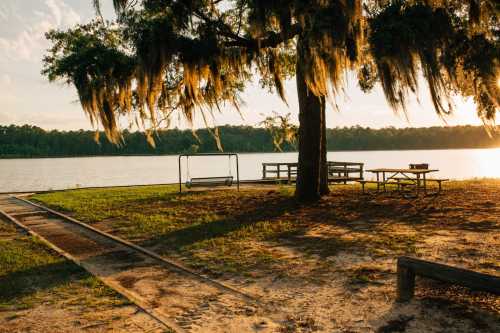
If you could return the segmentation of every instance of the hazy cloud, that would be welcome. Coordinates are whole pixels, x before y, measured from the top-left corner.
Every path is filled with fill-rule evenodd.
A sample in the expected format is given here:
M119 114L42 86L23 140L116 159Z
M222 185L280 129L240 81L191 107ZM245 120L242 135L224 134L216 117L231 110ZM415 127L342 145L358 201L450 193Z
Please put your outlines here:
M11 75L6 74L2 74L1 76L0 74L0 86L10 86L12 84L12 80L10 76Z
M7 20L8 16L7 11L5 5L0 5L0 20L3 21Z
M10 115L5 112L0 111L0 125L8 125L14 122L14 118Z
M71 26L80 22L80 16L69 6L62 0L46 0L44 10L31 10L35 20L22 26L21 31L11 38L0 37L0 61L39 61L41 53L48 47L44 35L49 30L55 28L63 28ZM1 12L0 17L15 14L7 12L4 7L0 7Z

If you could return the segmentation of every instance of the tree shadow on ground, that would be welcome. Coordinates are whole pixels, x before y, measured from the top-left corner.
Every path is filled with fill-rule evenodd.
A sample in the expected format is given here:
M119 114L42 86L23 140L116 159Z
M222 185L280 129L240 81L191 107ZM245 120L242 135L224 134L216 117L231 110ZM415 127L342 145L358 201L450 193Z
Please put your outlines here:
M406 303L394 302L391 308L380 319L381 323L375 332L382 333L405 332L407 328L434 329L440 329L444 331L471 332L500 332L500 314L495 296L487 293L473 291L466 288L450 285L435 281L427 280L421 282L414 299Z
M193 220L206 213L213 214L220 214L221 218L206 222L200 221L176 230L142 240L141 244L145 246L157 245L177 249L200 242L220 237L226 236L231 233L246 228L251 228L259 222L274 220L282 216L286 213L292 211L298 207L296 200L292 197L286 196L282 196L271 190L267 195L257 198L249 196L243 196L238 198L234 202L226 203L217 202L217 197L214 201L204 202L199 205L195 202L186 212L186 216L193 216ZM169 204L175 209L174 207L185 208L185 202L174 202L170 201ZM208 206L209 210L205 210Z
M37 292L65 285L73 281L84 278L88 275L83 269L69 261L64 261L55 263L48 264L6 274L0 277L0 302L5 303L9 303L23 297L28 296Z

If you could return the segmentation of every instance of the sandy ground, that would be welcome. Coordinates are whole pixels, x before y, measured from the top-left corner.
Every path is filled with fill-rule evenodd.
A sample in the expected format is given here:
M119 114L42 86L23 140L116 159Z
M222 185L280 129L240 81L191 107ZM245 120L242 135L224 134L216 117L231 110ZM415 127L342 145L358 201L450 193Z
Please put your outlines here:
M255 244L273 249L281 260L289 262L285 272L244 282L240 279L234 279L233 284L243 283L245 290L249 290L278 305L289 314L289 320L281 327L284 332L500 332L500 297L424 279L417 278L416 297L410 303L402 304L396 302L396 258L398 253L500 276L500 182L489 186L470 185L465 188L451 188L441 196L425 198L413 201L402 199L396 195L375 195L361 197L355 193L340 200L334 193L315 208L306 208L302 213L311 223L305 231L295 239L279 244L273 243ZM333 255L325 255L318 251L310 251L314 243L326 246L330 244L355 243L346 251L340 251ZM413 243L409 254L408 246L397 246L410 239ZM377 236L383 234L391 236L380 241ZM325 223L330 217L334 221Z
M0 311L0 332L10 333L13 332L32 332L37 333L60 332L157 332L165 332L165 328L159 324L146 314L133 305L98 310L94 309L90 311L87 307L76 304L72 305L68 305L55 297L49 294L44 301L35 305L30 310L12 311ZM85 294L85 289L80 291Z

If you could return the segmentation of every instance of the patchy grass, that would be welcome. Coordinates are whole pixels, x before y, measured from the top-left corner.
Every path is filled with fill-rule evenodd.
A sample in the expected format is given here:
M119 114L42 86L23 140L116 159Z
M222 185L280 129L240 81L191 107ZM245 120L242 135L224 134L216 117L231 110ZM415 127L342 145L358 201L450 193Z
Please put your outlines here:
M30 308L41 302L53 302L63 300L75 304L85 305L90 308L97 308L103 306L118 306L127 304L127 301L101 283L78 266L71 262L59 256L37 240L31 237L16 234L14 228L0 220L0 230L11 230L11 239L0 240L0 294L0 309L7 310L18 310ZM48 300L47 295L51 295Z
M44 244L22 233L11 224L0 219L0 332L31 332L35 333L50 332L97 332L112 331L137 333L142 332L171 332L152 318L142 312L134 305L75 264L58 255Z
M327 313L321 314L326 304L337 317L334 321L337 328L360 321L360 315L372 318L363 321L364 325L379 325L372 330L383 332L403 330L408 326L426 332L431 326L452 327L458 332L467 332L478 327L496 327L500 313L500 299L483 294L459 292L449 288L429 288L418 281L416 306L405 308L408 316L401 316L400 306L393 303L396 280L395 261L399 255L408 255L497 275L500 252L500 180L472 180L446 183L441 195L407 199L395 192L362 194L359 185L333 186L331 194L316 204L302 205L294 200L292 187L243 187L241 192L230 190L195 191L178 194L175 186L162 186L67 191L35 195L34 199L120 237L125 238L168 257L175 258L198 271L217 277L226 278L240 285L248 285L280 304L284 302L296 316L289 318L282 331L293 331L302 326L304 330L333 325ZM315 315L310 317L304 309L316 305ZM472 314L464 318L462 312Z
M262 241L271 239L296 230L296 223L288 218L296 205L292 196L293 192L285 188L262 193L254 191L243 191L239 193L233 191L195 192L178 194L176 187L162 186L160 187L141 187L128 189L82 190L36 195L35 199L54 208L70 213L87 223L105 225L121 236L151 247L162 253L176 254L188 260L191 266L217 275L221 272L237 272L243 268L247 271L261 265L270 266L275 260L274 256L264 247L257 248L246 241ZM279 216L285 218L275 219ZM260 193L256 198L255 193Z
M500 182L495 180L450 182L441 196L416 199L406 199L395 193L361 195L358 186L352 185L333 187L331 195L317 204L305 206L297 204L293 197L293 188L285 186L275 188L245 189L240 192L218 190L189 192L178 194L176 186L163 186L78 190L66 191L35 195L33 199L70 214L83 221L97 226L166 255L179 257L193 268L216 275L227 273L239 273L246 274L257 271L281 270L297 258L274 248L282 245L302 254L304 260L311 257L329 258L345 251L378 257L392 257L402 255L423 255L422 239L442 229L469 229L473 231L498 230L498 221L492 219L492 211L498 211L496 193ZM482 221L466 220L469 214ZM488 267L488 260L484 258L481 267Z

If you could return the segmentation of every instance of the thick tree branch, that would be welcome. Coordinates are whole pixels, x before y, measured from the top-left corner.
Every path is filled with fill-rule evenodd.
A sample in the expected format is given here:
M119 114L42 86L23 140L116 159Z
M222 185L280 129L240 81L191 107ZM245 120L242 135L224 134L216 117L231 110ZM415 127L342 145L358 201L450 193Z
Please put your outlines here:
M295 24L291 26L290 30L284 33L280 33L270 32L265 38L259 39L252 39L240 38L236 40L229 41L223 44L228 47L244 47L251 50L256 50L264 48L272 48L276 47L282 43L286 42L294 38L302 32L302 28L299 24Z

